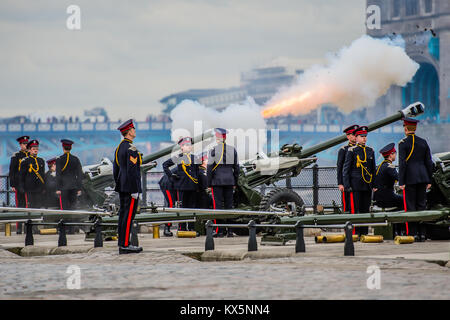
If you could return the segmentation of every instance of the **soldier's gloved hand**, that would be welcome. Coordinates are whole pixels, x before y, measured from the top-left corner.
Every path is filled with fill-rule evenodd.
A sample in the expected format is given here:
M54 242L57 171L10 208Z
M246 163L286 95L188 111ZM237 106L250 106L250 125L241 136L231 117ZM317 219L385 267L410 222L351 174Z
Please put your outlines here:
M138 199L139 195L139 193L132 193L131 196L133 198L136 200Z

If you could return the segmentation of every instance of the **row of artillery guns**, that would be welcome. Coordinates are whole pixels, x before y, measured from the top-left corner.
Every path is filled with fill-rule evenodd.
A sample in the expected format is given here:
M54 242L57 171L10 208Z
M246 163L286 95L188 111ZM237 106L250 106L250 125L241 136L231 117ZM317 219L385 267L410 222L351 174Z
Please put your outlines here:
M334 209L332 214L308 214L302 197L291 189L277 187L274 183L298 176L304 168L316 162L318 153L347 141L346 135L342 134L333 138L308 148L303 148L299 144L282 145L279 151L266 154L259 154L254 158L241 163L237 189L235 195L235 209L222 212L217 210L203 209L167 208L144 204L135 219L138 223L185 220L195 218L200 229L204 232L204 221L211 219L232 219L237 223L247 222L251 219L260 224L294 224L300 221L305 224L315 224L317 227L348 222L359 223L382 222L397 223L417 221L428 225L427 233L430 238L443 239L450 239L450 222L448 217L450 212L450 152L432 155L435 165L432 186L427 195L429 208L425 211L413 212L390 212L375 208L368 214L351 215L342 213L339 207ZM117 217L118 201L116 193L113 191L114 183L111 160L105 158L98 164L84 167L83 194L80 207L87 210L102 211L113 213L111 217L102 218L106 222L117 222ZM368 132L373 131L393 123L405 117L414 117L423 113L425 108L422 103L417 102L389 116L368 125ZM143 156L142 167L143 184L146 184L146 172L157 166L156 161L179 151L178 145L174 144L149 155ZM195 146L197 143L208 144L213 143L214 135L211 130L193 138ZM270 192L263 194L260 188L264 186L273 186ZM265 232L273 235L280 230L266 228Z

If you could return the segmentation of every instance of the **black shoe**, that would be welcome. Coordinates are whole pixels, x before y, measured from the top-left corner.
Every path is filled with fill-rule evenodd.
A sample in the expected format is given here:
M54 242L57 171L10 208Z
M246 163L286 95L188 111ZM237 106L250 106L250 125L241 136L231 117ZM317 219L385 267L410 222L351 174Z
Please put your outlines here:
M228 231L226 236L230 238L230 237L234 237L237 235L231 231Z
M213 235L213 237L216 238L220 237L220 238L225 236L225 234L223 233L216 233L214 230Z
M415 235L414 237L414 241L417 242L422 242L422 239L420 235Z
M170 231L170 227L166 226L165 226L164 230L163 235L167 237L172 237L173 235L174 234Z
M142 247L138 247L130 245L127 247L119 247L119 254L137 253L141 252L142 251Z
M426 237L426 236L422 234L423 235L420 235L422 243L423 242L425 242L427 238Z

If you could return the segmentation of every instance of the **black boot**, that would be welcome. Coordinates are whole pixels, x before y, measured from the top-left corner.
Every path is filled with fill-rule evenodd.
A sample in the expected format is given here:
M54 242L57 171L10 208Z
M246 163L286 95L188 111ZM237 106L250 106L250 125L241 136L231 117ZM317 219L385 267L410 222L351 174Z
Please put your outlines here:
M119 254L137 253L141 252L142 251L142 247L138 247L130 245L127 247L123 247L119 246Z
M169 224L165 224L164 229L164 233L163 231L164 236L168 237L172 237L173 235L173 234L170 230L170 226L167 225Z

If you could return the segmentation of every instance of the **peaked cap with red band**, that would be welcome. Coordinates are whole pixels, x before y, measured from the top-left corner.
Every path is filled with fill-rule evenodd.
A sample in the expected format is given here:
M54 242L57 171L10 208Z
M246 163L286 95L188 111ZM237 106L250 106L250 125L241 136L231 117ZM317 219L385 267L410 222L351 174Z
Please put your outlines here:
M384 147L379 151L385 158L391 154L396 152L395 145L395 143L390 143Z
M119 130L123 133L123 132L135 127L133 123L133 121L134 120L130 119L126 121L117 128Z
M417 123L420 121L412 118L405 118L407 117L403 118L404 124L404 126L417 126Z
M355 128L354 134L355 136L362 135L364 136L367 135L368 131L368 127L366 126L361 126L356 129Z
M68 139L62 139L61 142L63 147L67 147L65 148L69 147L71 148L74 143L74 142Z
M226 138L227 130L222 128L217 128L213 129L215 130L215 136L219 138L225 139Z
M190 137L183 137L185 138L181 138L178 142L178 145L182 146L183 145L188 143L191 144L193 143L193 139Z
M56 157L55 157L53 158L52 158L46 161L49 167L53 164L56 163Z
M28 142L27 147L28 149L32 147L39 146L39 144L38 140L30 140L32 141Z
M347 135L352 134L354 134L354 132L358 127L358 125L354 124L356 125L352 125L343 130L343 132L347 134Z
M27 144L30 138L29 136L24 136L20 137L16 139L19 143L20 144Z

